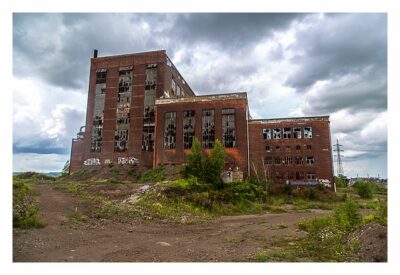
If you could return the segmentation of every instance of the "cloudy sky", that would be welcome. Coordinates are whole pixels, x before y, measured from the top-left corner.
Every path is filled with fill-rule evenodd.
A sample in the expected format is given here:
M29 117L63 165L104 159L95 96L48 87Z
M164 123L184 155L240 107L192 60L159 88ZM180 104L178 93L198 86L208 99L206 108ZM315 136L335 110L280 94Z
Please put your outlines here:
M13 171L35 170L44 172L60 171L69 157L71 140L84 122L87 98L89 63L95 47L101 56L164 49L197 95L241 91L247 91L252 117L257 118L269 118L298 116L331 115L332 142L338 138L344 149L344 169L347 176L387 176L387 16L383 14L284 14L272 13L250 14L129 14L41 14L15 13L13 17Z

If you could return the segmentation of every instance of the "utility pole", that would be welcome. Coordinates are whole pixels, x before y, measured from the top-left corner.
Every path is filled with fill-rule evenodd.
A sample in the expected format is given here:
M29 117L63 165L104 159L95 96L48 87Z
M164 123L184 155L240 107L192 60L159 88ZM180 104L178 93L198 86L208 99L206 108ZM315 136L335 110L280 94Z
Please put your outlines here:
M339 152L344 152L344 151L341 147L343 146L341 145L340 145L338 140L337 138L337 143L333 146L334 148L334 150L332 151L336 152L335 158L336 156L337 160L337 175L338 177L342 177L344 176L343 165L342 167L342 162L341 158L344 156Z

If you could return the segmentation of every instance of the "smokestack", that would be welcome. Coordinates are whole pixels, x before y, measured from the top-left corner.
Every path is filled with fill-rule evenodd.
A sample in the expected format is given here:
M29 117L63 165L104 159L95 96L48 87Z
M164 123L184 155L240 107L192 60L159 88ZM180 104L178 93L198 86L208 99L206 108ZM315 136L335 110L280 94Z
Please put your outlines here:
M96 49L94 49L93 58L97 58L98 54L98 50Z

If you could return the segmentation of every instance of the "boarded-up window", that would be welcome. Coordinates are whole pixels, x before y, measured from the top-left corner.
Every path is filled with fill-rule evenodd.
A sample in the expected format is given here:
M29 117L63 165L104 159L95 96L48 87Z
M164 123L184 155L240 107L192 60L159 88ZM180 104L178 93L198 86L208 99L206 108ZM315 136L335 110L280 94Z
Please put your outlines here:
M212 109L206 109L202 111L202 147L205 148L213 148L215 140L215 133L214 114L214 110Z
M176 112L168 112L166 113L165 113L164 142L164 149L174 149L176 146Z
M184 111L183 114L183 137L184 149L190 149L192 146L195 134L195 112L194 110L190 110L188 111Z
M224 147L235 147L236 145L236 139L235 118L235 109L231 108L233 109L223 109L222 112L222 126L223 130L222 141Z

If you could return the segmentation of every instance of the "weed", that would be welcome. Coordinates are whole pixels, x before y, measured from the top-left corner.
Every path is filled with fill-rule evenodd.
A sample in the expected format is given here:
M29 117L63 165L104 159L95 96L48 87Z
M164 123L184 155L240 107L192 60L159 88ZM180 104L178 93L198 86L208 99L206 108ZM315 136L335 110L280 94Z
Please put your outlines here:
M279 223L277 226L278 229L284 229L288 228L288 225L284 223Z
M145 182L150 182L152 181L159 182L165 179L166 175L165 174L165 170L162 166L156 168L148 170L144 172L139 176L138 181L142 183Z

